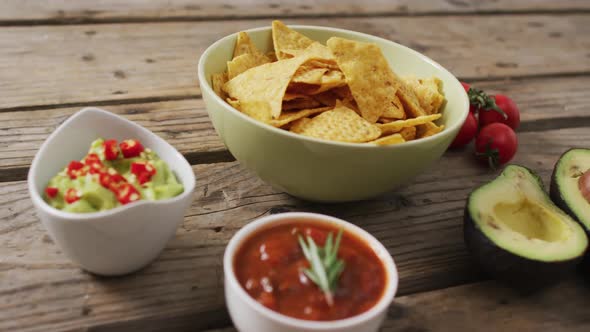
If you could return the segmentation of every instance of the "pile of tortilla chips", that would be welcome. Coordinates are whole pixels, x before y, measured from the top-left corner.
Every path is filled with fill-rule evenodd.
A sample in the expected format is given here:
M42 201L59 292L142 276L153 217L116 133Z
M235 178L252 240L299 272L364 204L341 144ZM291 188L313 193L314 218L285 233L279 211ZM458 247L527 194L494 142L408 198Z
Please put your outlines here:
M421 79L412 76L400 78L391 70L378 45L333 37L323 45L289 28L280 21L273 21L272 28L273 52L266 54L257 49L246 32L238 33L233 59L227 63L227 72L212 75L212 84L214 91L236 109L264 123L303 135L327 140L384 145L397 144L433 135L443 130L444 126L433 122L441 117L440 111L445 103L441 80L436 77Z

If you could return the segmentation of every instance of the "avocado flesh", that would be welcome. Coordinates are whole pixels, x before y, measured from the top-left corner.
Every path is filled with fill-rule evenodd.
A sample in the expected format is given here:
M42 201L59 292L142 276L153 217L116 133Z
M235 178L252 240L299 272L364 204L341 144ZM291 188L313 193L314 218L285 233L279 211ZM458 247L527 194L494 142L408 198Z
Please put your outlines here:
M554 283L573 270L582 260L588 245L588 239L582 227L552 203L550 199L544 191L542 181L529 170L521 166L511 165L506 167L499 177L473 191L468 198L464 216L464 235L466 245L473 257L483 270L499 280L522 291L531 291Z
M586 172L590 170L590 149L570 149L562 155L556 164L552 177L551 188L551 197L554 202L574 219L584 226L586 231L590 236L590 204L580 191L578 182L580 177Z
M539 178L524 167L509 165L498 178L474 191L470 196L468 210L471 217L477 228L497 246L511 253L528 259L547 262L568 260L579 257L584 253L588 245L588 240L581 227L565 213L555 206L545 193Z

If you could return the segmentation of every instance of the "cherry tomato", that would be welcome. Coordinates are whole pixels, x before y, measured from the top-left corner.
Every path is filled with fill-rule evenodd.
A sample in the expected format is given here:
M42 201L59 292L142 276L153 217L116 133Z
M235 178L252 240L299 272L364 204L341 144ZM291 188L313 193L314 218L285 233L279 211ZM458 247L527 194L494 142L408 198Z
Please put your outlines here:
M464 82L460 82L463 87L465 90L465 92L469 92L470 86L470 84Z
M590 203L590 170L588 170L579 178L578 182L578 186L581 193L584 198Z
M520 123L520 115L518 107L512 99L504 95L499 94L494 96L495 102L498 107L506 114L506 118L500 113L494 110L488 109L479 112L479 122L481 127L482 127L488 124L498 122L506 124L514 130L516 130Z
M477 136L475 144L476 154L482 161L486 161L492 168L495 168L510 161L517 152L518 141L515 132L508 126L502 123L493 123L484 127Z
M66 192L64 196L64 200L69 204L71 204L79 200L80 198L80 197L77 190L73 188L69 188Z
M136 157L140 155L140 153L144 151L144 148L142 144L137 140L132 139L128 139L120 143L120 148L122 153L125 158L129 158Z
M108 160L114 160L118 158L119 153L119 149L117 145L117 141L113 139L111 140L107 140L103 142L104 147L105 159Z
M51 187L47 187L45 190L45 192L49 198L53 198L57 196L59 190L57 189L59 188Z
M472 141L475 137L478 129L478 125L477 121L473 112L469 112L468 115L459 132L450 146L452 148L461 147L466 145Z

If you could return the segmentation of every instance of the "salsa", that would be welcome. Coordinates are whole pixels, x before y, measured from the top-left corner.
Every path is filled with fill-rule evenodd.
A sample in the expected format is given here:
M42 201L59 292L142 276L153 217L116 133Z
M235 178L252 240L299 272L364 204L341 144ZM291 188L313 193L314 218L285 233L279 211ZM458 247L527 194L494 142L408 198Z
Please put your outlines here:
M305 320L326 321L348 318L367 311L379 301L386 287L386 272L382 262L371 248L362 240L347 232L343 232L337 255L344 263L344 267L337 281L337 285L333 293L333 301L331 305L324 293L304 272L310 265L298 241L299 236L312 238L319 247L324 246L330 233L335 236L341 229L327 224L300 220L290 223L265 229L251 236L238 250L234 259L234 271L239 282L249 295L265 306L284 315Z
M154 151L143 146L140 141L132 139L125 140L119 143L115 140L106 140L99 138L92 143L86 156L81 161L71 160L64 169L51 179L45 189L44 196L45 201L56 209L72 212L83 213L107 210L143 199L152 200L159 200L174 197L183 192L184 188L164 161L160 159Z

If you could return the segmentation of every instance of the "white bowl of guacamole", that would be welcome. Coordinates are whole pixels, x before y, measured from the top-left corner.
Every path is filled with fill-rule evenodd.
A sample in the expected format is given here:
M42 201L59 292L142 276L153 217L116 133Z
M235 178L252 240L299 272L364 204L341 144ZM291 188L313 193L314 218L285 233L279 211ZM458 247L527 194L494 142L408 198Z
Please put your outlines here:
M191 203L196 180L191 165L175 148L145 128L112 113L96 108L86 108L73 115L49 136L35 156L28 175L29 192L39 218L51 237L67 256L86 270L100 275L116 275L127 274L145 266L158 256L183 220L185 212ZM107 152L106 141L114 143L118 150ZM142 145L139 150L134 141Z

